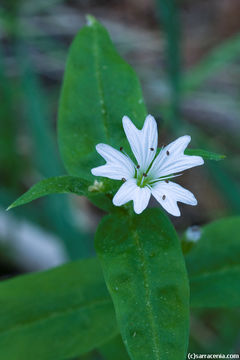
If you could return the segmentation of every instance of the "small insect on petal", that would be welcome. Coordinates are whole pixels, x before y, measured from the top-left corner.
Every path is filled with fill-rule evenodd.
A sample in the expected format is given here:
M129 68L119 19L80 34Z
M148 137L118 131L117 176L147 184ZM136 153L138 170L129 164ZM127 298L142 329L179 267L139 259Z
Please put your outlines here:
M163 195L162 198L164 201L166 199L166 195Z
M170 153L167 149L166 154L168 157L170 154Z
M126 179L124 178L121 179L123 180L121 181L126 182Z
M165 180L166 183L169 183L169 180Z
M154 148L151 147L150 150L153 151L154 151Z

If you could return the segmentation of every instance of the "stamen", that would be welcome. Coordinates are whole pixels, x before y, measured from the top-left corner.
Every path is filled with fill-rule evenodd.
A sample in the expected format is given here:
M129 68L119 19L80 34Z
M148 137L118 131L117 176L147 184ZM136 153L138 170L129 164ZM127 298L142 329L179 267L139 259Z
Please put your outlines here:
M136 167L137 167L138 170L140 167L139 163Z
M170 153L167 149L166 154L168 157L170 154Z
M166 195L163 195L162 198L164 201L166 199Z
M120 150L121 151L123 151L123 147L121 145Z
M142 174L144 175L142 176L147 177L147 174L145 173Z
M169 180L165 180L166 183L169 183Z
M121 179L123 180L121 181L126 182L126 179L124 178Z
M146 172L148 175L148 173L150 170L152 166L152 165L157 157L161 152L163 150L163 146L158 154L157 151L153 159L148 168Z
M171 179L175 177L181 176L183 174L174 174L176 175L171 175L163 176L159 178L153 179L150 181L150 185L151 185L157 182L162 181L168 181L166 180Z

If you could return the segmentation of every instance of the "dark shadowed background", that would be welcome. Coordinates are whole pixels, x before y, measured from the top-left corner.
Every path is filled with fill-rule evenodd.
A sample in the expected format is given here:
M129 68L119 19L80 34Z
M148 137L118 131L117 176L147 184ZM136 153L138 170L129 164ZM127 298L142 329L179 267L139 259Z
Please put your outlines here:
M148 111L158 119L159 131L159 145L172 141L179 135L190 134L192 138L192 146L224 154L228 157L220 162L207 162L204 167L189 170L178 181L196 195L199 202L197 208L181 204L182 218L171 218L180 234L191 225L201 225L226 216L240 213L240 13L240 0L194 0L170 1L136 0L74 0L70 1L58 0L2 0L0 6L0 203L0 274L3 279L25 272L45 269L73 259L90 256L93 252L93 238L96 227L103 214L84 198L59 195L41 199L6 214L5 208L32 185L42 178L65 173L57 147L56 126L59 96L68 49L76 33L86 22L86 14L92 14L106 26L120 54L133 66L140 78ZM240 350L239 309L218 310L214 311L194 311L192 318L192 327L190 349L196 352L236 352ZM150 206L156 206L153 200Z

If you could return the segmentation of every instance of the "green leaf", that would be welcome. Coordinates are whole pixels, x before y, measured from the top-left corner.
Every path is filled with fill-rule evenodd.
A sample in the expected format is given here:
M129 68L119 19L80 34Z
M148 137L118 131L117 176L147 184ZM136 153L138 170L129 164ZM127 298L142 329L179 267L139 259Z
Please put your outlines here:
M76 177L66 176L58 176L42 180L33 186L25 193L12 204L8 208L8 210L18 206L26 204L34 200L44 196L52 194L56 194L73 193L81 196L85 195L87 187L87 182L81 179Z
M101 355L103 356L104 360L128 360L129 358L129 356L123 343L122 339L120 335L119 335L115 337L108 342L99 347L98 349Z
M92 17L88 17L88 24L77 35L70 49L64 79L60 103L58 127L59 143L60 149L66 168L70 174L92 179L90 169L101 164L100 158L95 149L97 143L106 143L115 147L126 146L127 142L122 127L122 117L127 114L134 122L136 126L142 127L146 112L138 79L132 68L120 57L112 43L106 30Z
M0 327L0 338L1 358L6 359L16 360L23 359L48 360L70 358L89 351L107 341L118 333L113 306L105 285L99 264L94 258L71 263L49 271L28 275L21 276L12 280L1 282L0 287L0 314L1 318Z
M219 220L203 227L201 237L186 256L186 263L190 278L191 302L191 307L227 307L240 306L240 240L239 236L240 222L240 217L231 217L225 219Z
M103 219L97 231L95 241L95 247L101 262L107 286L114 303L119 327L126 347L132 360L152 360L159 359L170 360L174 359L183 360L187 351L189 319L189 292L187 275L179 242L175 231L167 216L158 209L149 209L142 214L131 217L111 215Z
M217 161L222 160L227 157L224 155L223 155L208 151L199 149L186 149L184 152L184 154L189 155L194 155L201 156L203 159L208 160L213 160Z
M32 187L25 193L13 203L9 206L7 210L9 210L15 207L26 204L34 200L47 195L54 194L59 194L72 193L81 196L86 196L97 206L101 208L106 211L114 210L115 209L112 203L111 198L111 194L106 187L102 189L106 191L106 193L99 191L89 191L90 182L87 181L78 177L65 175L63 176L54 177L47 179L45 179L39 182Z

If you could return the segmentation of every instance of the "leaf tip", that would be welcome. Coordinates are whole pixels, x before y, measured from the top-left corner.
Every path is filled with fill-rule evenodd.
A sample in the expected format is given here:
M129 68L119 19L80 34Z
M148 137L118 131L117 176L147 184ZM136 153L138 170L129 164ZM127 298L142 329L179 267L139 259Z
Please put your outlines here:
M96 22L95 16L94 18L92 15L88 14L86 17L87 22L87 26L93 26Z

